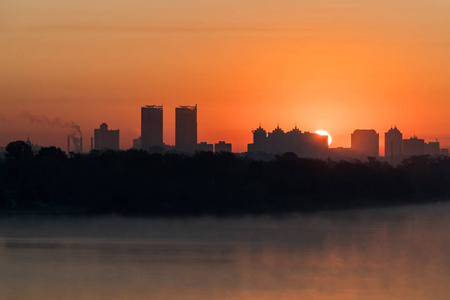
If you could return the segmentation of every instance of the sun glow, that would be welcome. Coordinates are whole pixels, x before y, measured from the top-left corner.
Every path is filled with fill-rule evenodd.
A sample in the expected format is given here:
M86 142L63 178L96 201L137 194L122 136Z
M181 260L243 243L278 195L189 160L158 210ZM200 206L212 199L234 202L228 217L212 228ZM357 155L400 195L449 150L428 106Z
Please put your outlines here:
M330 135L327 131L322 130L318 130L316 131L315 132L315 133L320 135L325 136L325 135L328 136L328 145L331 145L332 139Z

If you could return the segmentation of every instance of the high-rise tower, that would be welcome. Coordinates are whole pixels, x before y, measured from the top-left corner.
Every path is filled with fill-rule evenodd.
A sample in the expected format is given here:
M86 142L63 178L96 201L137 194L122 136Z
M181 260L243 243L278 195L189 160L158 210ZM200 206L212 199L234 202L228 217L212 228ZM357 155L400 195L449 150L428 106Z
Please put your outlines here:
M141 149L148 151L153 147L163 147L163 106L148 105L141 108Z
M403 151L403 146L402 148L403 142L402 133L398 130L396 126L393 128L391 127L385 134L385 157L390 159L393 160L393 158L402 155Z
M197 145L197 105L193 106L181 106L176 108L176 127L175 146L177 151L183 152L187 152L191 153L195 152Z
M267 138L269 149L267 150L271 153L278 154L282 154L286 152L287 152L286 147L286 143L285 139L286 139L285 133L278 125L272 132L268 133L268 138Z
M369 130L365 130L357 129L351 135L351 149L362 155L377 157L379 156L379 134L373 129Z
M266 152L267 150L267 132L260 125L258 128L252 131L253 135L253 142L252 144L248 144L248 152Z

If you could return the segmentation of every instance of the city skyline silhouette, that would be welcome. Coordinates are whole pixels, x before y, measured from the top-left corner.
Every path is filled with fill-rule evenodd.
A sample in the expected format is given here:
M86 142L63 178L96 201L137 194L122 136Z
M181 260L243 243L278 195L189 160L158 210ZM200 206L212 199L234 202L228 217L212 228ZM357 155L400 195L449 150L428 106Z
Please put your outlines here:
M435 155L447 155L448 150L437 138L432 141L419 140L422 144L412 145L417 138L415 134L409 138L402 138L402 133L396 138L401 140L395 144L401 143L400 148L395 154L391 149L392 140L386 135L394 130L398 132L397 126L393 127L380 138L379 133L372 129L355 129L350 136L351 142L349 146L345 147L340 146L336 147L328 141L323 149L317 148L309 148L306 135L315 136L319 139L319 135L326 135L328 131L320 130L311 132L297 128L297 122L290 132L285 132L279 125L271 131L266 131L260 126L253 130L253 143L247 143L246 150L236 150L236 145L231 141L225 141L221 136L212 141L202 141L198 140L197 106L176 106L174 115L178 116L176 122L175 131L179 131L179 145L175 144L170 145L165 142L165 136L171 133L166 131L163 124L164 106L148 105L141 107L141 133L133 138L131 147L124 147L120 141L119 129L115 130L108 130L108 123L102 123L99 129L94 129L94 135L87 134L90 144L89 148L87 139L83 149L83 137L81 133L81 127L73 122L64 122L59 118L50 118L46 116L36 116L28 112L21 112L20 117L25 119L34 125L46 127L50 129L62 129L69 130L66 147L60 147L57 143L49 145L35 145L36 149L40 146L56 146L69 152L88 152L93 149L102 150L108 149L112 150L141 149L148 151L166 151L172 149L182 153L193 153L197 151L214 151L214 144L229 142L234 152L263 152L275 154L282 154L288 152L293 152L303 157L340 157L344 158L361 157L390 157L392 164L394 155L398 164L403 154L407 156L428 154ZM265 137L264 146L259 142L254 146L255 141L262 138L256 138L260 130ZM295 141L291 138L295 135L303 135L302 141ZM362 137L366 134L373 134L372 142ZM29 135L27 135L28 144L32 144ZM142 141L142 132L144 136L144 145ZM355 139L359 135L363 139Z
M443 0L433 4L419 3L365 1L343 4L312 1L284 1L262 5L255 0L227 3L181 0L179 11L169 3L133 1L125 7L115 0L108 4L92 3L92 11L85 9L84 3L63 3L51 0L40 6L29 0L24 1L30 5L19 6L8 0L0 9L0 43L5 46L0 59L0 100L2 104L0 115L0 145L29 136L41 145L56 145L65 149L67 132L56 128L50 130L18 116L22 112L76 123L88 131L104 122L120 130L120 143L124 149L132 147L132 140L140 135L140 119L135 109L147 104L164 105L165 111L172 111L179 105L198 104L198 140L212 143L221 140L232 141L236 152L245 151L253 130L260 122L268 131L279 126L287 131L295 126L313 132L320 129L328 131L334 139L332 147L348 147L351 143L350 133L357 129L374 129L380 133L397 124L407 138L416 135L429 141L439 138L443 147L450 147L448 88L450 77L448 49L449 7ZM175 145L175 114L165 114L163 122L166 129L165 144ZM84 149L90 143L85 138Z

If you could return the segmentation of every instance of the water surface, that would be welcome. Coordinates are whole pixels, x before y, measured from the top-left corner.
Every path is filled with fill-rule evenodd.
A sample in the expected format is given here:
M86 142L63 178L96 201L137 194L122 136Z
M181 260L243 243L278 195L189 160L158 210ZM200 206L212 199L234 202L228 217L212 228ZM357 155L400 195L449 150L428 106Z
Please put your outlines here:
M450 299L450 204L434 204L423 206L271 217L216 218L212 217L192 218L128 218L116 216L96 217L3 216L0 222L0 299L45 299L49 300L112 299L322 299Z

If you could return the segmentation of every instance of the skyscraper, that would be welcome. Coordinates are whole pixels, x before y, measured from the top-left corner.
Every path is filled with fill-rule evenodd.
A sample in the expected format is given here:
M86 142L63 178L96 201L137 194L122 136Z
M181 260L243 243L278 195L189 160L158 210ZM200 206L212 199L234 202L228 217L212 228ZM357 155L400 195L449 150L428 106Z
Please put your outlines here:
M175 144L176 150L182 152L186 152L191 153L195 152L197 145L197 105L193 106L181 106L176 108L176 123Z
M264 152L274 154L283 154L287 152L293 152L299 156L304 157L323 157L327 155L328 151L328 136L322 136L318 134L309 132L302 132L296 127L292 130L286 133L278 126L273 131L268 134L260 125L259 128L252 131L253 135L253 143L248 145L248 152Z
M267 150L267 133L260 125L257 129L252 131L253 135L253 142L252 144L248 144L248 152L266 152Z
M365 130L357 129L351 135L351 148L356 152L362 155L375 157L379 157L379 134L373 129L369 130Z
M163 106L148 105L141 108L141 149L148 151L153 147L163 147Z
M278 154L282 154L286 152L287 152L286 147L285 137L285 133L278 125L272 132L268 133L268 139L267 137L269 147L268 151L271 153Z
M292 152L297 154L299 156L303 155L304 138L304 134L295 126L292 130L287 132L286 135L286 149L288 152Z
M99 150L103 150L107 149L114 150L119 150L119 130L108 130L108 126L106 123L102 123L99 129L94 129L94 149Z
M403 154L403 142L402 133L398 130L396 126L393 128L391 127L385 134L385 157L393 159L395 157L397 157Z

